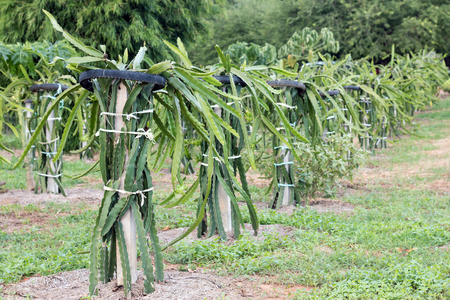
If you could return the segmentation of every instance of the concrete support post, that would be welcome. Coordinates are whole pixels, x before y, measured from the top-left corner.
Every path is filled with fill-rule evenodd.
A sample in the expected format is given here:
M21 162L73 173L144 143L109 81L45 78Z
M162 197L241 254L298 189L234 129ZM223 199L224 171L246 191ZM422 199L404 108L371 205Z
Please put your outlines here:
M229 196L228 196L223 187L219 183L218 195L218 199L220 210L223 226L224 230L227 232L231 232L232 230L232 217L231 200ZM222 117L222 110L220 107L216 107L215 106L214 111L219 117Z
M54 153L57 151L56 146L57 142L52 140L52 134L54 126L55 115L55 111L52 111L47 121L45 128L46 148L49 161L49 170L47 170L47 175L50 176L46 178L47 182L46 188L48 193L54 193L56 194L60 191L57 184L55 178L50 177L58 174L58 170L55 164L52 160L53 156L49 153Z
M291 198L292 188L292 187L286 185L289 183L284 180L283 184L285 185L283 188L282 202L282 206L288 206ZM285 163L284 167L285 167L287 174L290 174L290 169L292 166L288 163L292 161L292 157L291 150L289 149L283 148L281 152L283 156L284 153L283 162L284 163Z
M137 280L137 257L136 226L134 217L132 212L132 208L130 207L120 220L123 227L124 234L131 274L131 283L134 284ZM125 125L122 115L124 107L128 97L126 86L122 83L120 83L118 92L115 113L118 114L115 118L115 130L120 131ZM124 285L123 271L120 256L118 252L117 259L117 285ZM126 173L126 165L124 171L120 179L119 190L124 190L124 181ZM127 197L126 194L119 193L119 197ZM128 151L125 154L125 161L128 161ZM116 133L116 140L120 138L120 133Z
M35 187L35 183L33 175L33 169L34 159L33 155L34 151L30 151L27 156L25 161L26 165L26 169L27 187L28 190L33 190ZM25 114L24 131L25 143L24 145L28 144L29 141L31 137L31 128L29 127L29 123L32 116L32 105L33 101L29 99L25 99L25 108L27 109Z

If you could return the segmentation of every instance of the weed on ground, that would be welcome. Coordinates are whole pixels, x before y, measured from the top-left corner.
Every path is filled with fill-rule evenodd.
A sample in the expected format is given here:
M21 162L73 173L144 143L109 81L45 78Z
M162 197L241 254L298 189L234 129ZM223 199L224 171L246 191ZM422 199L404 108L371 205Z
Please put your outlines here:
M198 239L194 236L170 247L165 254L166 266L188 274L200 272L232 277L240 282L233 287L240 290L232 299L450 299L450 200L450 97L434 107L416 116L417 127L413 134L396 140L386 149L378 151L354 177L353 181L342 181L342 187L334 198L313 200L310 206L278 211L268 209L269 198L264 192L267 186L263 184L251 186L252 196L256 202L263 233L256 238L251 230L246 230L239 239L222 242L217 237ZM98 203L90 201L28 203L4 203L0 208L0 285L15 283L35 275L46 275L88 267L90 237ZM197 195L182 206L167 208L156 205L156 220L160 233L176 230L161 240L166 244L194 221ZM1 164L1 176L6 175L7 189L24 189L24 170L13 171ZM99 175L94 173L90 179L66 180L70 187L99 188L94 181ZM155 189L154 203L161 203L168 195L168 189L164 186L165 174L154 177L156 187L161 179L164 188ZM78 174L89 167L89 163L76 161L65 165L70 174ZM243 206L243 215L246 223L250 222L249 214Z

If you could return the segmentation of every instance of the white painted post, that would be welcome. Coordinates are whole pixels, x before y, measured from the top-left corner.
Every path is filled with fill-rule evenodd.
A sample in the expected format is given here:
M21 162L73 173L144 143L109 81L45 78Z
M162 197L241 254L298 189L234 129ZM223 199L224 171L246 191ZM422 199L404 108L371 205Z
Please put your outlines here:
M30 99L26 99L25 102L25 108L27 109L26 112L24 130L25 128L25 140L27 144L31 136L30 128L28 127L28 123L32 116L32 112L31 111L32 107L31 104L33 103Z
M365 140L364 147L366 150L370 150L369 143L370 142L369 135L370 137L369 132L366 132L366 136ZM368 124L368 118L365 114L363 120L364 124ZM366 130L367 129L370 127L366 126Z
M394 108L394 112L393 110L394 114L394 117L397 123L396 124L398 127L399 121L397 119L397 111L395 107Z
M225 191L222 185L220 184L219 183L218 195L218 199L223 227L225 231L226 232L230 232L232 231L231 200L230 198ZM219 117L222 117L222 110L220 107L216 107L215 106L214 111Z
M231 203L230 198L225 191L222 185L220 184L219 183L218 192L218 198L222 222L225 231L227 232L231 232L232 230L232 226L231 207Z
M27 169L26 167L27 189L32 191L35 187L35 183L33 175L33 151L30 151L27 156L26 161ZM26 110L24 126L25 134L24 132L25 140L25 144L27 144L31 137L31 134L29 126L29 122L32 116L32 114L31 110L33 101L29 99L25 99L25 106Z
M353 139L351 126L352 124L352 117L350 114L349 121L350 123L349 124L347 128L348 128L347 132L348 132L350 136L351 142L353 145ZM349 150L348 149L347 155L347 159L350 159L351 155L351 151Z
M84 148L87 144L86 138L87 134L87 132L86 125L85 125L87 121L85 120L83 120L83 135L81 143L81 147ZM81 154L81 158L84 160L86 160L86 154L88 150L86 150L82 153Z
M55 114L53 110L48 118L46 126L45 135L46 137L47 153L52 153L56 152L56 142L49 142L52 141L52 133L54 125ZM58 194L59 190L58 186L54 178L50 176L53 176L53 174L57 175L58 174L57 169L54 162L52 160L52 156L50 155L48 156L49 162L49 166L51 170L47 171L47 175L49 175L49 177L47 177L47 192L49 193L53 193Z
M131 283L134 284L137 280L137 257L136 226L131 206L120 220L123 227L124 234L131 274ZM120 82L117 98L115 113L117 114L123 114L123 109L128 97L126 86ZM124 284L123 271L120 256L118 252L117 259L117 285L120 286ZM115 130L120 131L125 125L122 115L117 115L115 118ZM126 173L126 166L124 166L124 171L120 179L119 190L124 190L124 181ZM125 161L128 161L128 150L125 153ZM127 197L127 194L119 193L119 197ZM116 140L120 139L120 133L116 133Z
M290 172L291 165L287 163L291 161L291 150L283 148L281 152L283 156L284 153L283 161L285 164L285 168L288 175ZM291 187L285 186L283 186L283 191L282 206L288 206L291 198ZM284 180L283 184L286 185L289 183Z

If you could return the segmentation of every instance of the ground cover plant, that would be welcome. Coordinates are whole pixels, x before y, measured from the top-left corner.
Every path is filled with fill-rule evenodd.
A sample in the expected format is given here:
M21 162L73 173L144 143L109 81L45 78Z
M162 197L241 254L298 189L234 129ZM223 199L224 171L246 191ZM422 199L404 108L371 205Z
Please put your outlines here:
M388 148L371 157L367 167L359 169L352 182L343 182L343 187L334 198L321 200L352 204L353 210L321 212L314 202L307 208L296 208L292 214L257 207L261 226L271 225L291 227L288 236L275 232L263 234L264 240L255 240L249 232L245 232L240 239L231 243L213 239L180 242L165 252L165 265L176 265L190 277L197 272L215 272L224 276L238 276L252 283L251 276L259 276L257 283L250 284L255 291L253 295L262 299L269 295L257 287L259 282L268 284L279 283L289 292L277 295L282 299L290 298L297 299L445 299L449 297L450 271L448 267L450 236L447 217L449 213L449 154L446 150L449 143L449 119L450 99L445 99L415 117L418 127L417 135L405 136ZM63 204L6 205L2 203L2 216L8 216L25 211L35 214L53 215L57 212L69 214L51 221L55 226L52 232L25 220L20 229L13 232L2 230L0 269L9 271L1 273L3 285L37 273L44 275L87 266L90 233L95 215L95 206ZM187 227L195 217L195 201L189 200L186 207L176 207L169 209L155 208L160 233L165 228ZM255 201L263 200L264 188L252 186ZM157 204L165 198L165 190L155 191L154 200ZM5 298L10 288L4 285L3 292ZM249 223L249 215L244 212L244 219ZM21 254L25 251L29 252L26 257ZM155 187L159 179L155 176ZM29 245L21 241L31 241Z

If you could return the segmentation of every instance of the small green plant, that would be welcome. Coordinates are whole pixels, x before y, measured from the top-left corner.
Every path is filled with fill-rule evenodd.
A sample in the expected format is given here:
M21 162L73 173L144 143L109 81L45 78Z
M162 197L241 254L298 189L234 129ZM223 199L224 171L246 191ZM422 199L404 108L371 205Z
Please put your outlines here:
M443 85L443 90L446 92L450 92L450 79L448 79Z
M368 156L369 152L360 148L351 141L350 135L335 135L328 138L327 143L322 143L314 145L298 142L295 146L295 150L299 159L294 165L294 171L296 175L296 187L303 197L307 199L313 197L319 192L323 193L327 196L333 195L339 184L338 181L342 178L351 178L356 169L363 163Z
M448 299L450 284L445 268L435 266L426 268L418 262L412 260L411 262L395 264L391 265L387 268L380 270L353 270L348 273L345 279L339 282L323 286L319 292L310 293L301 293L297 292L294 299Z

